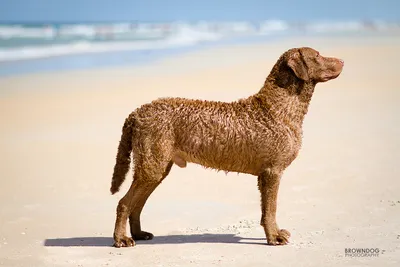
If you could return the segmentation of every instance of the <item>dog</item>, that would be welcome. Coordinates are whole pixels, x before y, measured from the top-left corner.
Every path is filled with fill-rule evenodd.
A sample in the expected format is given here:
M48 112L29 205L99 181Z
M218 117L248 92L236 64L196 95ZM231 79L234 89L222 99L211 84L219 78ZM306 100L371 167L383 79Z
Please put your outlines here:
M322 56L315 50L308 47L292 48L282 54L273 67L262 88L255 94L247 98L232 102L223 102L196 100L180 98L161 98L141 106L127 117L123 126L121 139L119 143L110 191L113 195L118 191L130 167L131 155L134 164L133 181L127 194L118 203L114 234L114 247L127 247L135 245L135 240L148 240L154 238L150 232L141 231L140 214L149 196L166 177L174 164L182 168L186 167L187 162L196 163L209 168L231 172L245 173L257 176L259 190L261 194L261 225L264 229L268 245L284 245L289 243L290 231L278 227L276 220L277 196L280 180L284 171L298 155L302 141L302 125L317 83L326 82L339 76L344 66L344 60ZM126 224L129 218L131 238L126 235Z

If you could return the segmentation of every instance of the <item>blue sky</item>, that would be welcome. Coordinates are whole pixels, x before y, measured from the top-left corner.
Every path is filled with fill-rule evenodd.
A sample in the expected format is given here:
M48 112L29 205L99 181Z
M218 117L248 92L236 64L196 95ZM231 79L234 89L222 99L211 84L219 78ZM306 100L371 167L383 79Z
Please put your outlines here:
M55 22L72 21L70 22L89 21L158 21L187 20L191 21L202 20L255 20L272 19L299 20L326 20L379 19L400 21L400 0L278 0L272 1L266 0L156 0L73 0L0 0L0 21Z

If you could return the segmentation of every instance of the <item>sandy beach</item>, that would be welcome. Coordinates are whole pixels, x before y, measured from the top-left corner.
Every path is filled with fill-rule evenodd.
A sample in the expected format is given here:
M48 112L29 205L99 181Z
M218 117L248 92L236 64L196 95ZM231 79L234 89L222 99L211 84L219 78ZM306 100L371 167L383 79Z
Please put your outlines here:
M400 84L399 80L400 38L391 36L378 38L349 36L283 40L274 42L211 48L174 57L141 66L36 74L0 78L0 177L0 266L235 266L400 266L400 173L397 167L400 157ZM142 213L142 228L155 234L153 241L139 241L135 247L118 249L111 247L116 205L129 186L132 175L128 177L120 192L113 196L108 192L123 121L130 112L141 105L159 97L170 96L230 101L257 93L277 59L285 50L297 46L310 46L320 51L322 55L342 58L345 62L343 73L335 80L317 86L304 125L303 147L298 157L284 174L279 191L277 221L280 227L288 229L292 235L289 245L280 247L267 246L263 229L259 226L260 210L256 176L218 172L190 164L184 170L174 166L169 176L150 197ZM379 248L379 256L348 257L344 250L354 248Z

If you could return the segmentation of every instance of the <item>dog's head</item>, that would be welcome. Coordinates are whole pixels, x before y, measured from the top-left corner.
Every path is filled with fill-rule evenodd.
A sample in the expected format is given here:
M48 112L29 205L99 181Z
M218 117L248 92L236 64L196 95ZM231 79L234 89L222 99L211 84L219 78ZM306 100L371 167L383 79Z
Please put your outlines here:
M324 57L320 55L318 51L308 47L304 47L298 48L291 49L287 51L285 57L287 64L293 71L296 76L300 79L305 81L324 82L335 78L339 76L342 70L344 65L344 61L340 59L329 57Z

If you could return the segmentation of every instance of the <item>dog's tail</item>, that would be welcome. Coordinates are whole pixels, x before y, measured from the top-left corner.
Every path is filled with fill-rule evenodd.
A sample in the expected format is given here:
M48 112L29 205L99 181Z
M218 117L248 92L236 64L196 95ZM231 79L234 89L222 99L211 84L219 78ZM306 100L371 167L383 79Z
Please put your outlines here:
M123 124L121 139L119 143L118 150L116 158L116 163L114 169L110 190L112 194L114 194L119 191L120 187L124 181L127 173L129 171L131 159L132 143L134 120L133 116L129 116L125 121L124 126Z

